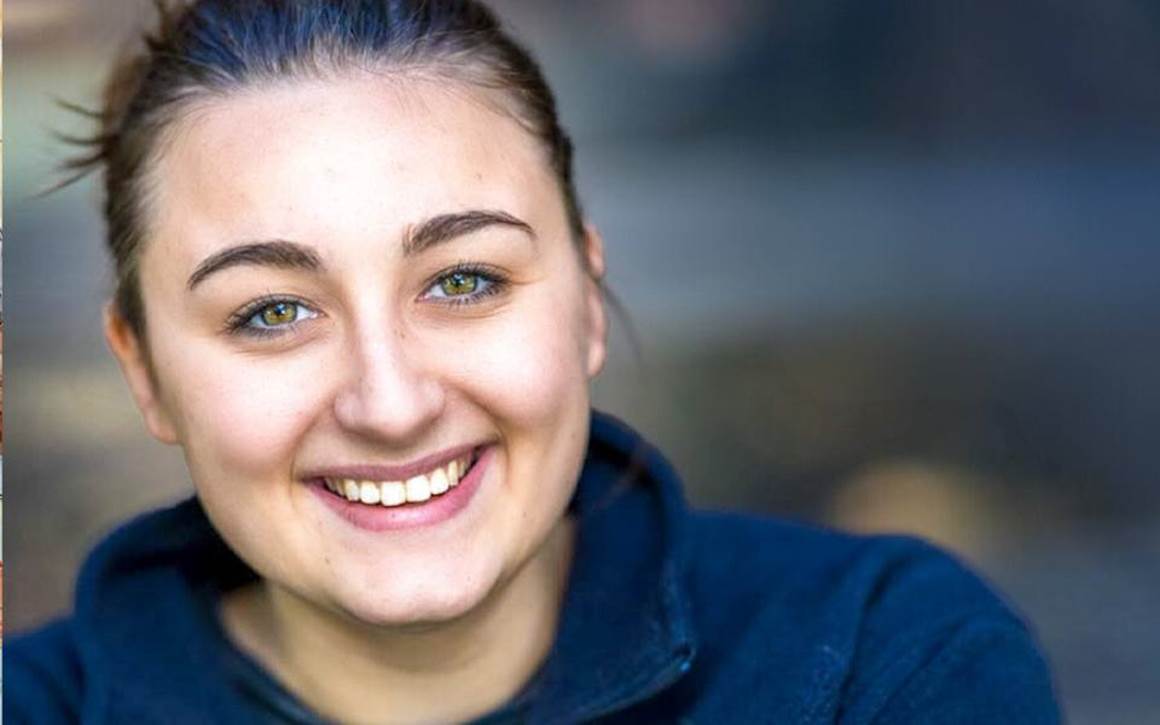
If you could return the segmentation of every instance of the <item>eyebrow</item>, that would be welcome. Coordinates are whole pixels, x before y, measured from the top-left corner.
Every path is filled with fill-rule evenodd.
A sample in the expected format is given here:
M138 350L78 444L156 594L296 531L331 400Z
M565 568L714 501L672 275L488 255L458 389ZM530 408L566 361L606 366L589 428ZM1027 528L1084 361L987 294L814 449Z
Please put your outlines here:
M306 246L286 240L271 240L266 241L246 243L217 252L200 263L189 278L188 287L191 290L214 273L233 266L250 265L274 267L284 269L299 269L309 271L319 271L324 266L317 252Z
M403 242L403 256L414 256L431 247L474 232L490 226L505 226L517 228L525 232L531 239L535 239L535 232L528 223L506 212L498 210L471 210L462 212L444 214L432 217L406 233Z
M190 291L212 274L234 266L251 265L316 272L325 269L319 253L309 247L292 241L277 239L245 243L222 250L203 260L190 276L187 285ZM403 241L403 253L405 257L414 256L432 247L475 232L490 226L505 226L520 229L535 239L534 231L528 223L506 212L495 210L468 210L470 211L443 214L433 217L406 231Z

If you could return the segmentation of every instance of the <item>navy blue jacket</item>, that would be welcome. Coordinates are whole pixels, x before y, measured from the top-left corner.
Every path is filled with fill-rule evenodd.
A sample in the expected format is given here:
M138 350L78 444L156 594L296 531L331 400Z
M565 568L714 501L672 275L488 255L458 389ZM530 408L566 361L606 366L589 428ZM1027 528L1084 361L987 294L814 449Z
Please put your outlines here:
M1047 667L1025 625L994 593L947 554L906 537L859 537L770 519L687 510L676 475L659 453L618 420L594 413L588 455L571 509L579 520L576 555L557 639L544 666L517 698L482 722L574 723L596 720L608 723L1054 723L1060 720ZM224 546L194 499L122 526L95 550L81 572L74 616L8 642L5 649L4 718L8 723L192 723L321 722L303 704L228 641L212 612L222 592L255 576Z

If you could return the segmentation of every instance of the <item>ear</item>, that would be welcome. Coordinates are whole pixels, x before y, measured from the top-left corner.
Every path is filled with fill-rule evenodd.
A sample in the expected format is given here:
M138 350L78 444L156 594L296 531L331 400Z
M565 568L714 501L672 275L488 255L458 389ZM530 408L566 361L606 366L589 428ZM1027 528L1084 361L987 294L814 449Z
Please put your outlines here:
M155 438L164 443L173 444L177 442L176 430L171 418L157 394L156 384L143 346L131 326L115 309L111 302L104 307L103 325L106 342L117 360L131 393L149 431Z
M588 276L585 286L585 297L588 310L589 334L587 349L587 372L589 379L595 378L602 370L607 357L607 315L604 307L603 280L605 273L605 264L603 239L595 226L586 223L584 238L584 254Z

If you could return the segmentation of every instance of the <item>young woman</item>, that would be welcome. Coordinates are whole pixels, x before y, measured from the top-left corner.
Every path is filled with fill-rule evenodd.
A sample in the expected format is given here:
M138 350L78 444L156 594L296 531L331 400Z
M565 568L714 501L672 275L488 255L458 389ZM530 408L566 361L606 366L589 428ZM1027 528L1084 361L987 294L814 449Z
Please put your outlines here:
M657 452L622 423L590 410L588 386L606 359L602 240L584 218L572 184L571 147L539 69L478 2L444 0L199 0L168 10L142 53L123 61L111 78L92 155L77 166L104 170L108 235L119 286L106 314L106 335L151 434L183 449L198 494L191 501L128 523L98 547L81 572L74 615L8 644L5 695L9 723L398 722L1054 722L1050 677L1025 626L971 575L943 554L909 539L857 538L742 516L696 513L684 508L676 475Z

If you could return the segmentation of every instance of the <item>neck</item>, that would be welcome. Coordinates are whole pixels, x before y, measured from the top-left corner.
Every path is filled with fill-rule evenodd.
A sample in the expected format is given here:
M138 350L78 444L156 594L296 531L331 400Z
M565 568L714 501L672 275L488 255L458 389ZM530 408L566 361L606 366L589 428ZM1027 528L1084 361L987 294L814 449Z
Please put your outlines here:
M230 638L270 670L287 688L323 716L344 722L466 721L496 709L516 695L546 659L554 639L571 561L575 523L566 516L530 560L471 611L450 622L386 628L365 624L320 607L270 582L262 581L223 598L221 616Z

